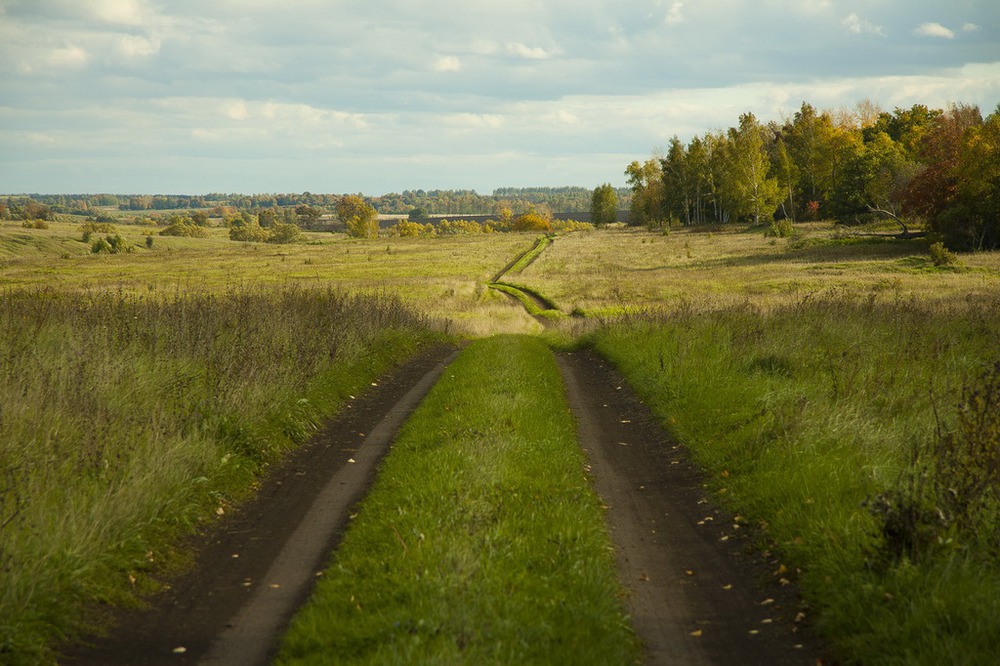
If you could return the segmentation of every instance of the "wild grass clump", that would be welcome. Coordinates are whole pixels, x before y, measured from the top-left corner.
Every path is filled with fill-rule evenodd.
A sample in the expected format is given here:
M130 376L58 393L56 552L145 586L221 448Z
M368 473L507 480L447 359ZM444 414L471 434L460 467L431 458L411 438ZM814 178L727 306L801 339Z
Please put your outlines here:
M0 505L0 663L36 663L51 660L53 643L88 628L95 616L82 610L104 602L123 603L150 581L142 574L166 558L173 538L245 493L262 466L305 437L348 393L357 393L376 374L432 338L423 320L390 298L285 288L267 292L235 291L215 295L182 293L167 300L112 293L66 294L50 291L8 291L0 295Z
M365 500L309 604L295 620L276 663L318 663L328 659L344 664L429 663L466 664L632 664L640 656L623 612L611 549L598 498L591 489L557 366L550 350L538 339L508 336L473 342L451 366L401 432L383 464L376 485Z
M916 563L958 550L965 557L993 564L1000 556L1000 412L1000 363L996 363L973 379L965 388L953 425L939 424L934 439L915 446L912 460L900 483L874 497L867 505L879 521L878 540L874 550L876 562L896 564L905 559Z
M993 366L1000 348L1000 302L995 297L972 299L949 307L891 296L817 295L785 308L762 310L749 304L724 310L702 311L690 306L659 318L647 316L613 324L593 336L598 349L613 360L704 467L718 499L761 527L768 540L764 545L783 559L777 577L798 581L815 623L846 663L988 663L994 658L1000 611L1000 579L993 536L1000 532L995 491L998 382ZM957 414L941 413L939 422L934 409L961 402ZM914 449L921 452L919 466L913 467Z

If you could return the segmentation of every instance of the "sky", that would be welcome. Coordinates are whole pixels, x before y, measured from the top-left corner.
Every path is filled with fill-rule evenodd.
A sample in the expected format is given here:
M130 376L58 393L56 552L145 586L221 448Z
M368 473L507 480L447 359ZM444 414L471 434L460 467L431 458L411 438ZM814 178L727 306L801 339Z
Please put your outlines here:
M804 101L820 109L851 109L866 99L889 111L919 103L941 109L952 103L978 104L986 116L1000 104L1000 2L994 0L183 0L0 0L0 193L160 193L169 194L314 192L379 194L420 189L473 189L487 194L499 187L624 185L627 163L650 158L675 135L682 139L733 126L748 110L764 121L789 119Z

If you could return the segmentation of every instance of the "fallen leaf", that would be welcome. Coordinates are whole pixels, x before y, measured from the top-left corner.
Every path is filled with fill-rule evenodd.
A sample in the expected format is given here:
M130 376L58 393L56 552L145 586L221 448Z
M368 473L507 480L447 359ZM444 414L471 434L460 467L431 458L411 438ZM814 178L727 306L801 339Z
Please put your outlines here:
M723 586L722 589L727 590L727 591L733 589L733 585L731 584L727 584Z
M695 637L699 637L703 635L703 631L699 629L690 633L691 636Z
M183 654L187 652L187 648L182 646L180 646L173 649L173 653L176 654Z
M768 598L764 600L759 603L763 606L773 604L775 600L772 598Z
M692 570L686 570L686 572L685 572L687 576L694 576L695 574L696 573Z
M352 464L356 462L353 458L349 458L347 462Z

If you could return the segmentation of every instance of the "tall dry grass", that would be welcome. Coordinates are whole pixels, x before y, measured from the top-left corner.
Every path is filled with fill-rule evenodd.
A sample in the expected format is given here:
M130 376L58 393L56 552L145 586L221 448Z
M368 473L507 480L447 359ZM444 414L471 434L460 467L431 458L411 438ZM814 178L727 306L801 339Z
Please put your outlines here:
M47 290L6 291L0 299L0 662L28 663L49 658L51 642L88 626L87 606L103 600L126 601L146 570L167 554L172 538L244 493L263 464L302 439L350 392L357 392L372 376L432 339L427 320L385 295L353 296L337 291L290 289L179 294L167 299L123 293L70 294Z

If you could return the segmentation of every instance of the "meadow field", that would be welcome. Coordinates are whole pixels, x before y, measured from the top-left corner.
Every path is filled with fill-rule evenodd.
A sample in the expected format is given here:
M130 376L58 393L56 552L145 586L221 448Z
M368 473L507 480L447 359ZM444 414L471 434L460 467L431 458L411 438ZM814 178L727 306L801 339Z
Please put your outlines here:
M879 229L848 229L821 222L799 225L790 239L735 225L659 232L619 228L558 235L527 265L513 267L503 281L545 296L559 315L536 318L488 283L511 259L534 246L537 235L517 234L354 240L335 234L306 233L304 242L279 246L231 242L220 229L201 239L148 236L153 229L119 226L131 252L95 256L74 223L54 222L46 229L0 226L0 417L0 654L45 659L54 641L77 630L75 612L89 599L125 603L180 533L247 492L262 462L306 437L313 424L379 371L434 341L514 332L536 334L555 347L589 344L613 361L699 464L717 500L760 529L761 545L782 560L774 576L800 585L812 621L845 663L988 663L994 656L1000 589L997 567L1000 494L1000 253L962 254L950 265L936 265L923 238L898 239ZM264 376L283 378L277 401L265 383Z

